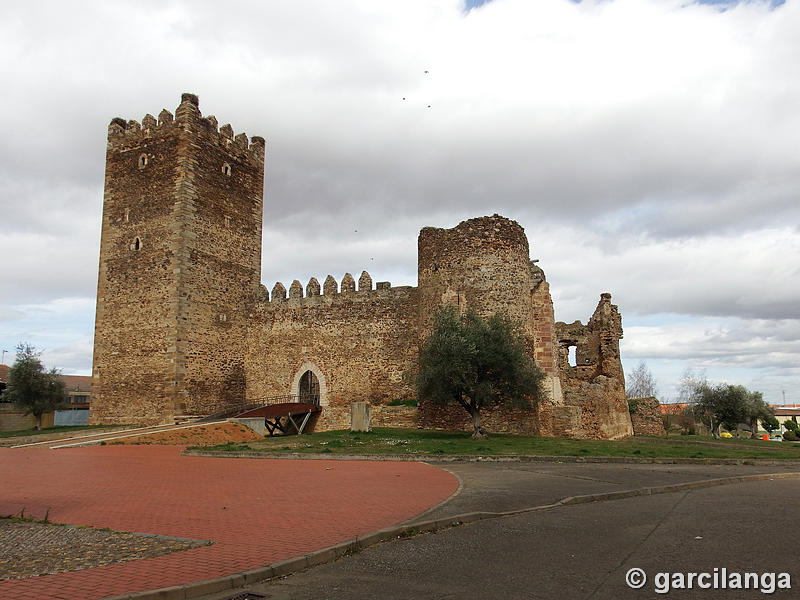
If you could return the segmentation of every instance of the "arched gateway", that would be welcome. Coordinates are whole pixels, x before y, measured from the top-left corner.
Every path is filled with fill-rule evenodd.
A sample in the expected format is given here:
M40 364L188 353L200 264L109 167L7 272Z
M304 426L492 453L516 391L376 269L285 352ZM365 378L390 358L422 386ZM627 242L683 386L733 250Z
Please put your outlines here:
M320 368L315 363L308 361L304 361L296 371L291 384L290 394L296 398L295 402L313 404L319 407L324 407L328 405L327 394L327 382L325 377Z
M303 403L318 405L320 404L320 390L319 381L315 374L310 370L306 370L302 375L299 382L298 397L298 402Z

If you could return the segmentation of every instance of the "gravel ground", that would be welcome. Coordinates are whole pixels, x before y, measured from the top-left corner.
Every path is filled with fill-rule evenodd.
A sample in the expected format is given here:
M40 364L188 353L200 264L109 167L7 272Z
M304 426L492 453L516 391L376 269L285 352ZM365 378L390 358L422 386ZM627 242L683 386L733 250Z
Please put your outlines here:
M85 569L120 562L152 557L205 545L205 542L105 531L94 529L5 519L0 519L0 579L15 579Z

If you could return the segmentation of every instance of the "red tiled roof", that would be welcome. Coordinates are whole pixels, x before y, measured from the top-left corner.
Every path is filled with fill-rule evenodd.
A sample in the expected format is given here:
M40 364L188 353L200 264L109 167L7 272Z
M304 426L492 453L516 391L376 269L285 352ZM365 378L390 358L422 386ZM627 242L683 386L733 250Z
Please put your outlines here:
M62 375L61 377L65 384L68 391L82 391L89 392L91 388L91 376L69 375ZM0 382L6 383L8 379L8 374L10 370L10 367L6 365L0 365Z
M686 403L673 403L665 404L660 404L661 414L664 415L677 415L681 413L686 407Z
M69 375L62 375L61 377L65 384L67 391L82 391L89 392L91 388L91 376Z

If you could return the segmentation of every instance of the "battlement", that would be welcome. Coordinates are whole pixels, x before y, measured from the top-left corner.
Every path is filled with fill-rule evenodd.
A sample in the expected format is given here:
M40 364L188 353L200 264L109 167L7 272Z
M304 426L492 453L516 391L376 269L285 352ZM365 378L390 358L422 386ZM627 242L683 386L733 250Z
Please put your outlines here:
M351 273L345 273L342 279L340 288L335 278L331 275L327 276L322 287L316 277L311 278L304 288L300 281L295 279L289 287L288 291L282 282L276 282L270 292L262 283L256 301L261 304L275 304L285 302L291 302L293 306L298 306L314 304L321 298L339 297L344 298L361 298L368 294L385 296L390 295L395 290L406 289L411 286L392 287L390 282L377 282L373 289L373 279L367 271L362 271L356 288L356 282Z
M108 144L110 149L123 148L145 144L151 138L181 131L200 136L225 149L231 154L263 164L265 155L265 141L263 137L253 136L250 140L244 132L236 134L229 123L218 128L218 121L214 115L203 117L199 109L199 100L195 94L184 93L174 115L169 111L163 108L157 119L149 113L142 118L141 122L134 120L126 120L120 117L112 118L108 128Z

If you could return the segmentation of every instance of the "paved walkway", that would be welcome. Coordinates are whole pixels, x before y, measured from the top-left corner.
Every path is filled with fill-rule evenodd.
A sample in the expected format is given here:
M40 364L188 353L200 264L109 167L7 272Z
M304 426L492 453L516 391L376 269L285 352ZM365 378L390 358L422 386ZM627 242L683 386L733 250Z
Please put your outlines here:
M460 478L463 486L459 493L447 502L413 519L417 522L448 517L472 511L485 511L500 512L551 504L569 496L620 491L706 480L769 473L800 473L800 461L776 461L772 464L729 465L616 463L573 463L557 462L531 462L485 463L478 462L458 463L439 463L439 466L452 472Z
M255 568L343 541L410 518L450 496L459 487L456 477L444 471L421 463L356 461L298 461L255 459L233 460L180 456L178 447L136 446L102 446L62 450L32 449L0 449L0 515L15 515L24 510L25 515L41 519L49 511L50 521L215 542L211 545L163 556L66 573L0 582L0 598L19 600L86 600L209 579Z
M765 597L760 589L675 589L663 595L656 586L657 573L714 572L714 568L740 572L790 573L793 590L775 590L774 598L796 598L800 577L795 538L785 533L796 528L796 499L800 493L800 478L776 478L584 504L561 505L551 509L483 520L429 534L380 543L350 556L285 577L249 586L248 590L271 600L330 600L481 599L528 599L637 600L666 597L726 600ZM798 462L775 465L711 465L586 464L554 463L477 463L439 464L459 475L464 488L447 502L410 522L415 523L476 511L506 511L549 504L567 496L619 491L730 477L800 472ZM633 567L642 568L649 578L643 589L630 589L625 583L626 572ZM237 590L203 596L194 600L229 600Z
M756 600L762 598L797 599L800 577L796 540L789 532L796 530L796 500L800 491L800 479L777 479L571 506L481 521L431 534L379 544L344 559L251 587L251 591L271 600L532 600L649 600L661 598L676 600ZM725 573L756 573L759 581L748 589L733 589ZM626 586L626 574L636 567L647 577L640 590ZM793 589L777 589L777 574L788 573ZM702 589L700 582L689 583L689 573L709 573L704 584L712 589ZM195 600L230 600L231 591ZM715 569L718 576L717 588L713 590Z

